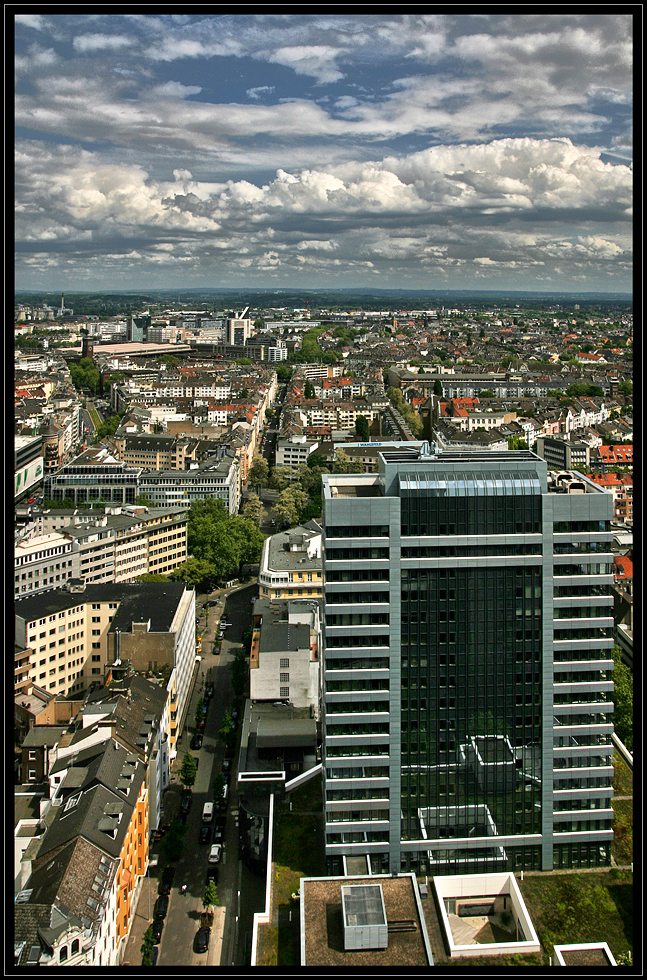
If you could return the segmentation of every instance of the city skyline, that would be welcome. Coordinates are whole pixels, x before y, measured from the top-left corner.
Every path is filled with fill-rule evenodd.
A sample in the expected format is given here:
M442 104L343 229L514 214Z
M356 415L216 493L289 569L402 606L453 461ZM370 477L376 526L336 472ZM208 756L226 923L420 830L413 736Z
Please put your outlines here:
M549 14L495 15L55 15L14 13L16 45L16 289L80 291L139 288L394 288L628 292L632 288L631 159L632 15L567 15L552 7Z

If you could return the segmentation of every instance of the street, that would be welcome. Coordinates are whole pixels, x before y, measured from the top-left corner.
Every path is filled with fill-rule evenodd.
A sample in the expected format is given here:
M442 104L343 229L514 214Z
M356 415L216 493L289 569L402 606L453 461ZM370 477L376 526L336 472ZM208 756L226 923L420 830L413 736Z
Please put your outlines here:
M213 777L221 771L226 749L217 734L227 709L231 710L233 702L229 664L232 660L232 648L240 644L244 631L251 625L252 597L258 593L256 582L249 586L196 598L196 613L200 613L200 631L202 635L202 653L186 718L163 807L166 822L178 815L182 788L179 773L185 753L189 751L200 760L192 793L192 804L186 819L183 855L177 863L163 930L159 943L158 966L195 966L244 965L245 946L251 935L253 913L264 908L265 881L247 871L238 858L237 796L236 788L238 739L233 755L228 804L225 817L222 858L219 862L217 888L219 909L224 909L224 930L217 917L212 928L209 951L202 953L195 952L195 940L203 910L202 900L206 890L210 843L199 843L203 804L214 799L211 787ZM138 907L139 928L144 931L153 914L161 871L167 863L162 858L152 874L150 912L147 886L141 890ZM203 744L200 750L190 750L190 741L195 731L196 706L208 683L213 683L214 691L205 721ZM225 600L227 620L232 624L227 630L220 655L213 655L213 633L221 618ZM218 602L205 616L203 605L207 597ZM133 953L130 949L129 943L129 963L133 963ZM185 883L187 887L185 895L180 890ZM159 844L150 848L159 851Z

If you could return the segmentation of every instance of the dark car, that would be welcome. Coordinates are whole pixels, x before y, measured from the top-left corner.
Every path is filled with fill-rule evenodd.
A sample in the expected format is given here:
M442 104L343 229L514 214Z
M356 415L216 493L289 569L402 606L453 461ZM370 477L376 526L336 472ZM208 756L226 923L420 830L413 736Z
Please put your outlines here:
M199 732L196 732L193 737L191 741L191 749L195 750L199 750L202 746L203 742L203 734Z
M213 697L214 692L214 688L212 684L208 685L208 686L206 690L206 696L210 698Z
M159 952L159 948L156 944L151 951L151 966L156 966L158 958Z
M175 868L173 867L168 867L163 870L158 890L159 895L169 895L173 883Z
M226 757L223 761L222 765L222 769L223 773L229 772L231 768L231 759Z
M158 918L165 918L168 910L169 902L169 897L166 895L161 895L158 899L155 908L155 916Z
M162 932L164 925L164 918L156 918L155 919L152 925L152 934L153 938L156 943L160 941Z
M199 840L201 844L209 843L210 837L210 828L206 825L201 826L199 834Z
M190 810L192 802L192 797L191 793L187 793L182 795L180 802L180 812L186 815Z
M210 865L207 871L206 882L207 886L212 880L217 886L218 880L218 868Z
M218 843L222 844L223 838L223 827L217 824L214 829L213 840L214 843Z
M209 927L201 927L196 934L195 945L195 951L199 953L207 951L209 947L210 935L210 931Z

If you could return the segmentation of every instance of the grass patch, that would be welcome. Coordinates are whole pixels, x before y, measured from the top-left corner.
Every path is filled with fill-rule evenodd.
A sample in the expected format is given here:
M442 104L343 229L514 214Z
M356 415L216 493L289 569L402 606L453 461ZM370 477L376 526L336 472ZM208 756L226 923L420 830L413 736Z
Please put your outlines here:
M612 757L612 763L614 770L614 775L612 780L612 784L615 795L622 796L633 795L633 771L618 753L614 753Z
M554 945L562 943L581 943L606 941L615 957L633 947L633 876L629 872L613 871L600 873L528 875L523 882L517 880L546 956L554 956Z
M630 864L633 860L633 799L623 800L613 799L612 804L614 812L613 828L614 838L612 845L612 853L618 864Z
M316 777L277 805L275 813L274 868L274 906L278 916L278 926L265 931L263 943L263 965L298 966L295 938L298 919L298 903L291 896L299 894L301 877L314 877L326 875L323 842L323 810L321 780Z

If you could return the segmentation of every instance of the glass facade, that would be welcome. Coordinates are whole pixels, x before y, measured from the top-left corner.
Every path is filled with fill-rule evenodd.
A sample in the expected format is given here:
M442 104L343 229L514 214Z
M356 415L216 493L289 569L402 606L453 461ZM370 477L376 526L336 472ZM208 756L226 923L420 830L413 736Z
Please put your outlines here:
M568 861L608 864L611 818L610 714L612 710L609 523L613 500L593 487L584 495L557 494L548 486L546 464L531 452L442 454L434 458L384 450L378 476L324 476L324 536L325 618L323 692L326 849L330 872L343 873L344 856L365 854L374 873L410 870L421 874L566 867ZM600 800L584 816L589 799Z

